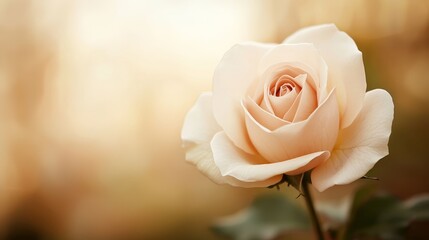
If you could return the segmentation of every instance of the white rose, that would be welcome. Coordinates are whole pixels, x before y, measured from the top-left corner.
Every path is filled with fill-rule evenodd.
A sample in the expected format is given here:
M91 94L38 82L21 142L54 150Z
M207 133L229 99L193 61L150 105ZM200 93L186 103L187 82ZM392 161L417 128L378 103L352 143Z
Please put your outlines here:
M294 175L312 170L311 175L312 184L320 191L339 184L347 184L360 178L370 170L376 162L388 154L388 144L393 116L393 101L386 91L379 89L366 92L366 82L362 55L355 43L347 34L338 30L334 25L330 24L305 28L288 37L282 44L241 43L236 45L226 53L216 69L213 80L213 92L202 94L187 115L182 130L182 138L186 151L186 159L197 166L200 170L215 182L244 187L265 187L279 182L283 174Z

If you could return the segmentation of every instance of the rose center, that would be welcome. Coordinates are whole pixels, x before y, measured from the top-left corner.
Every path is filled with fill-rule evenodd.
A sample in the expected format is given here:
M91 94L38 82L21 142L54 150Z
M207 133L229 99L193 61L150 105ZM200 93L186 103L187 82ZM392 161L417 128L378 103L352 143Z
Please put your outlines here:
M288 76L282 76L271 84L270 90L269 93L271 96L280 97L281 97L293 91L297 86L295 82ZM297 89L298 91L301 89Z

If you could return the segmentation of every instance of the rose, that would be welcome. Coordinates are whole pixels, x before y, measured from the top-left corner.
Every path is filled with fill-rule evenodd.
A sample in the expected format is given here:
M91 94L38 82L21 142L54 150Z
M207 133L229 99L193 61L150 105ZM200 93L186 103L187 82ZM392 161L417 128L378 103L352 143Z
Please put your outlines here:
M227 52L215 70L213 81L213 92L202 94L185 118L181 136L186 150L186 159L197 166L200 170L215 182L244 187L265 187L279 182L283 174L295 175L311 170L311 180L316 189L322 191L335 185L350 183L364 176L374 165L377 161L388 154L388 144L393 116L393 101L386 91L379 89L366 92L366 82L362 54L352 39L345 33L338 30L333 24L304 28L289 37L280 45L254 43L250 42L236 45Z

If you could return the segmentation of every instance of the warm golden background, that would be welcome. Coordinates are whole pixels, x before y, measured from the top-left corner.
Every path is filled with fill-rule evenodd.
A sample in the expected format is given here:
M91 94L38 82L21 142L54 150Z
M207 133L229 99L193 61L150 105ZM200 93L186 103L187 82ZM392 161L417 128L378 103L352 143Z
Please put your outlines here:
M378 164L371 174L381 177L380 187L404 198L429 190L429 1L422 0L310 1L215 1L167 0L149 1L127 0L60 1L56 0L1 0L0 8L0 238L25 239L217 239L207 228L216 217L232 213L248 204L256 194L267 190L250 190L215 185L186 163L180 145L180 131L184 115L201 92L210 90L213 70L223 54L235 43L243 41L280 42L289 34L303 26L332 22L352 36L364 54L369 89L379 87L386 89L392 94L395 104L395 116L389 156Z

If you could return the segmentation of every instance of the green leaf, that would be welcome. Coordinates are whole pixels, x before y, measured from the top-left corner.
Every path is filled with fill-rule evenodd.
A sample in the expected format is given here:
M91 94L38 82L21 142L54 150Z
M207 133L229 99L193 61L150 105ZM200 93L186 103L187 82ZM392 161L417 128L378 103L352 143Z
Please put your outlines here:
M370 199L358 208L354 215L349 229L350 233L348 234L355 236L376 236L385 239L401 239L402 231L408 224L408 218L409 220L408 212L398 199L388 195L379 195Z
M356 214L356 212L360 206L361 206L371 198L374 196L375 192L375 188L371 186L366 186L357 190L354 196L354 197L351 209L352 215Z
M342 239L361 239L372 238L381 239L406 239L406 228L414 221L418 220L425 221L429 221L429 196L428 194L415 197L403 202L391 195L385 194L377 194L372 190L367 188L363 188L356 193L351 211L351 216Z
M404 204L409 211L411 215L412 219L411 220L421 221L426 220L424 221L429 221L429 194L425 194L423 195L419 195L407 200Z
M298 230L306 230L310 228L310 221L305 211L294 201L280 194L271 194L257 197L249 207L231 216L221 219L213 226L213 230L217 233L235 239L241 240L272 239L289 231Z

